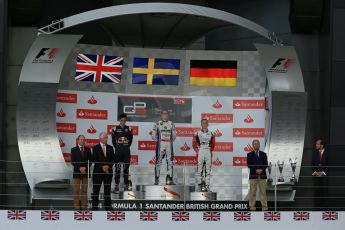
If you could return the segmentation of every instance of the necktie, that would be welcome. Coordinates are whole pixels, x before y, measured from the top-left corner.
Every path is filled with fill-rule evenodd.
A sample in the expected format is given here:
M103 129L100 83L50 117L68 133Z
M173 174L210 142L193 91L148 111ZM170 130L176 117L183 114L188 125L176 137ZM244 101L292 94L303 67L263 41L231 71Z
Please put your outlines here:
M106 149L105 145L102 145L103 152L105 157L106 157Z
M84 157L84 147L81 147L81 155L83 159Z
M319 160L321 164L322 158L322 150L319 150Z
M256 154L257 158L259 158L259 151L257 151Z

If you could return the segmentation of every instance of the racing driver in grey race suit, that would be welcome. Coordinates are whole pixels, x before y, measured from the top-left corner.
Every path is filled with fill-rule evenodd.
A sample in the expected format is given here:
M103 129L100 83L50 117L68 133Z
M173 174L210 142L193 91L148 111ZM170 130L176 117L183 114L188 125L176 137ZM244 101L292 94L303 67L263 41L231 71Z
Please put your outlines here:
M197 183L200 187L200 191L205 192L209 191L210 180L212 161L212 153L215 147L215 137L213 133L208 129L208 119L201 119L201 130L195 133L193 137L193 147L197 154L197 173L196 177Z
M156 142L156 154L155 177L155 185L158 185L159 183L160 172L162 161L165 157L167 167L166 185L174 185L173 178L173 162L174 158L173 149L173 143L176 138L176 131L175 126L173 122L168 120L169 116L168 110L164 109L161 112L161 120L155 123L153 129L152 133L152 137Z

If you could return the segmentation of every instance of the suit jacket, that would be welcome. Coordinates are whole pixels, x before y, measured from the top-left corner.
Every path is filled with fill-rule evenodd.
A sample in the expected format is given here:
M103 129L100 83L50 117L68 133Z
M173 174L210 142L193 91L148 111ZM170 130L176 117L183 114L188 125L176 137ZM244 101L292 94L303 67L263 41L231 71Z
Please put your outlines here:
M91 151L89 148L85 147L84 148L84 156L82 156L82 154L78 145L71 149L71 162L73 166L73 178L79 178L83 176L87 176L88 174L88 167L92 162L91 155ZM85 174L81 174L79 169L80 167L84 167L86 168L86 172ZM89 161L89 165L88 166L88 161Z
M267 177L266 173L266 169L268 166L267 158L267 154L265 152L261 151L259 151L259 156L258 158L255 152L256 151L253 151L247 154L247 165L250 170L249 180L250 179L257 179L259 175L261 179L266 179ZM261 174L257 174L256 171L256 169L262 169L263 171Z
M328 166L329 152L325 148L320 161L319 152L320 151L316 150L314 151L313 156L312 163L313 167L312 168L313 172L318 171L323 171L327 174L329 170Z
M107 144L106 147L106 158L104 155L103 150L100 143L99 143L92 148L92 160L94 164L94 173L104 173L102 169L102 166L105 165L109 165L109 174L112 174L113 170L112 171L112 167L114 163L114 150L112 146Z

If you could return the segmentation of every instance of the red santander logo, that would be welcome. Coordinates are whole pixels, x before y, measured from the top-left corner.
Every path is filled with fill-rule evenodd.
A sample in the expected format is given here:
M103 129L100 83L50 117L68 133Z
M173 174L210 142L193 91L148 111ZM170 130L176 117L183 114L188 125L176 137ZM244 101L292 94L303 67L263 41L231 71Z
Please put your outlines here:
M215 137L221 137L222 135L222 133L217 129L214 133Z
M66 115L67 114L63 111L62 107L59 112L57 114L58 117L65 117Z
M202 119L206 119L210 122L208 123L233 123L233 114L225 114L207 113L202 113L201 116Z
M233 143L231 142L216 142L214 150L214 152L233 152Z
M221 162L217 156L217 159L212 162L212 165L217 166L221 166L222 164L222 160Z
M87 132L90 134L95 134L97 131L92 124L88 130L87 128Z
M95 96L91 96L91 97L88 101L88 103L94 105L92 104L97 104L97 100L93 97Z
M244 120L245 123L253 123L254 121L254 119L248 114Z
M60 93L62 92L58 93L57 94L56 102L65 103L69 103L76 104L77 102L77 94L67 93Z
M263 99L237 99L233 100L233 109L265 109L265 100Z
M217 100L212 106L213 108L218 109L222 108L222 104Z
M150 160L149 161L150 166L151 165L155 165L156 163L156 158L154 157Z
M245 153L246 152L250 152L253 151L253 147L248 143L244 148Z
M200 130L200 128L188 127L176 127L176 136L181 137L193 137L194 133L199 130Z
M264 137L265 135L265 129L263 128L233 128L233 137L235 138L250 137L255 138Z
M180 150L183 151L189 151L191 148L187 145L186 141L183 146L180 147Z
M174 163L175 165L179 165L192 166L197 165L197 157L195 156L175 156L174 159Z
M76 133L76 124L74 123L61 123L57 122L56 124L57 132L66 133Z
M155 150L156 146L156 142L154 141L138 141L138 150Z
M247 166L247 158L245 157L234 156L233 159L233 166Z
M107 110L103 110L85 109L77 109L76 116L79 119L92 119L103 120L107 120L108 118L108 112Z

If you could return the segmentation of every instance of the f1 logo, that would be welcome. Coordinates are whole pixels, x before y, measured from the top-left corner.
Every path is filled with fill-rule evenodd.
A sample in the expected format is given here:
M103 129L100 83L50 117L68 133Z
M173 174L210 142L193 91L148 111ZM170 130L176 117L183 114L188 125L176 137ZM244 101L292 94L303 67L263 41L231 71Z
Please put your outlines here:
M37 59L41 58L41 57L46 55L48 56L48 59L53 59L55 57L58 50L57 48L42 48L36 56L35 59ZM48 50L50 52L47 54Z
M269 72L273 72L286 73L289 67L293 64L294 60L295 59L287 58L278 58L275 62L271 67L269 70Z
M141 115L146 113L146 103L144 102L134 102L133 105L127 105L123 107L123 112L127 114L137 114Z

